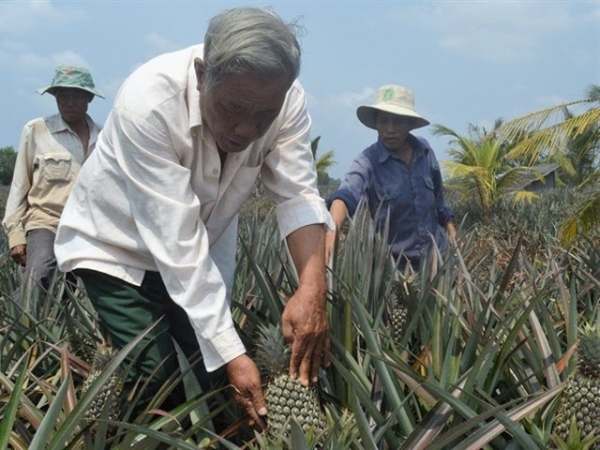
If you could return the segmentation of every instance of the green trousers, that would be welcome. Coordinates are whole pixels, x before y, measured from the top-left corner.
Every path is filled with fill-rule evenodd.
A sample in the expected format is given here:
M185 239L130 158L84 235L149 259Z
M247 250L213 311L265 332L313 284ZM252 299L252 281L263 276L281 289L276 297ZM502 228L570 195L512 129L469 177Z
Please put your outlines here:
M73 272L82 280L88 295L99 317L101 327L109 336L111 345L118 349L125 346L152 324L159 322L124 361L126 365L133 362L132 369L127 372L124 382L127 396L137 382L139 387L149 380L147 387L134 410L140 413L170 376L174 375L180 367L173 341L177 342L189 360L195 362L194 371L203 390L207 391L226 379L224 370L207 373L202 361L198 361L200 350L195 334L188 317L184 310L172 301L158 272L147 272L140 287L136 286L119 279L100 272L84 269L78 269ZM163 409L169 410L185 401L185 394L181 382L178 387L163 405Z

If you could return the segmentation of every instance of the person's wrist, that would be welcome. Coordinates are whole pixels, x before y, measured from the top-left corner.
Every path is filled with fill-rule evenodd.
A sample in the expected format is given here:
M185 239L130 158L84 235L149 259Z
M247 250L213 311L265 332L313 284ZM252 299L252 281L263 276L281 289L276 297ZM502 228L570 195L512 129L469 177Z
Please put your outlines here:
M323 280L314 280L314 282L303 286L299 286L298 290L302 290L302 298L307 298L315 300L320 303L326 304L326 299L327 287L326 280L323 276Z
M241 363L243 359L247 356L246 353L243 353L239 355L227 362L226 365L227 370L229 370L231 368L235 367L240 363Z

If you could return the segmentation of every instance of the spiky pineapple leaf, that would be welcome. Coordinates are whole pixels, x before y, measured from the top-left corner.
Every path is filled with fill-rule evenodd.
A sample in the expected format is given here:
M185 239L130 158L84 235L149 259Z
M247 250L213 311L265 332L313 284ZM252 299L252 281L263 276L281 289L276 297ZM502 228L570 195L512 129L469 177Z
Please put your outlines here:
M286 344L282 333L280 325L269 324L265 324L258 327L258 338L256 344L256 353L255 358L258 365L263 373L273 378L287 371L289 366L291 351L290 347Z
M302 429L295 419L290 419L290 442L291 450L309 450L306 437Z
M242 241L240 241L242 247L248 257L247 261L250 266L260 288L272 320L276 323L280 322L284 305L271 278L257 263L252 257L250 250L246 244Z
M54 428L62 411L63 407L68 391L71 377L69 372L67 373L67 379L64 380L56 395L50 403L50 406L40 426L36 432L31 444L31 449L44 448L45 443L50 441L55 435ZM55 448L57 450L61 447L55 446L53 447L49 445L47 449ZM62 441L62 448L64 448L64 443L69 439Z
M0 449L5 450L8 448L11 433L20 403L20 398L27 370L26 363L27 365L27 359L22 360L22 367L15 384L8 403L3 413L2 421L0 423Z

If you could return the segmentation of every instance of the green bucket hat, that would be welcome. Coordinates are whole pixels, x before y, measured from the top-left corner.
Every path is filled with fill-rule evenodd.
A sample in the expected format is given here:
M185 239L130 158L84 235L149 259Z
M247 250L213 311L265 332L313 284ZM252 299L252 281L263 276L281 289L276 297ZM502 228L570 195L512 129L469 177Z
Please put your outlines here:
M48 92L54 96L54 88L74 88L84 90L91 93L96 96L103 98L105 97L100 91L96 90L92 77L89 71L82 67L63 65L56 69L51 85L47 87L38 89L37 92L41 95Z

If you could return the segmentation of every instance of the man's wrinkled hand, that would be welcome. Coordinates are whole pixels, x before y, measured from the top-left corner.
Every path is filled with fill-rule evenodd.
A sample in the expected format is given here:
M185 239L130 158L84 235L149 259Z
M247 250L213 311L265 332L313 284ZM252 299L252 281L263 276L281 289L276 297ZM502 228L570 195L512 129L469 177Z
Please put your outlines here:
M330 347L329 326L325 304L325 294L305 294L299 288L295 295L290 298L282 315L282 331L286 342L292 346L292 353L290 363L290 376L295 378L299 377L302 385L307 386L312 382L316 382L318 378L318 370L321 365L328 366L329 362L328 354Z
M20 244L15 246L10 249L10 255L13 260L18 264L22 266L25 266L27 257L26 256L26 245L22 244Z
M244 354L227 363L227 369L229 380L234 391L235 400L244 408L252 420L260 429L266 429L266 421L267 409L262 390L260 374L255 364L250 357Z

